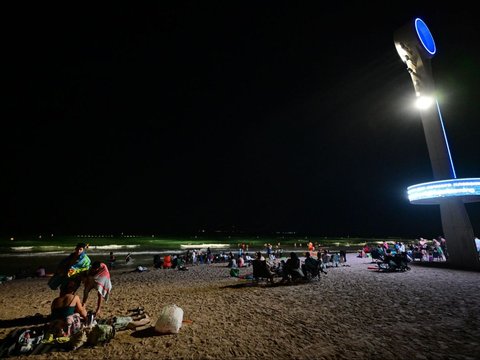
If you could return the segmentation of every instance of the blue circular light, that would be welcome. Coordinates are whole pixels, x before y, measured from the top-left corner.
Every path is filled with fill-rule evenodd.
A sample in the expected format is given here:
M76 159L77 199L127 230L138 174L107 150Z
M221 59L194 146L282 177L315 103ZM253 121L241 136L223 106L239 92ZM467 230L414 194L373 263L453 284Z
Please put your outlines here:
M461 198L466 203L480 201L480 178L468 178L464 179L453 179L443 180L413 185L408 187L408 198L412 204L439 204L446 199L454 197Z
M415 28L418 36L423 46L428 53L433 56L436 52L436 48L435 43L433 37L426 24L420 18L416 18L418 19L415 19Z

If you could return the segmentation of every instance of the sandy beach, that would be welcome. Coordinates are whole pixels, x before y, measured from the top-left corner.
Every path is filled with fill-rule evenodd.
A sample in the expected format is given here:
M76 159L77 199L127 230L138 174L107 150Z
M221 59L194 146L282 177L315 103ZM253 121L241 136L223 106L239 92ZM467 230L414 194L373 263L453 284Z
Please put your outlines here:
M382 273L369 269L370 259L357 258L355 254L347 254L347 265L328 269L328 275L306 284L274 286L254 286L252 281L230 277L226 264L191 266L188 271L149 268L147 272L112 271L113 290L110 298L103 308L103 317L126 315L128 309L143 306L152 319L152 324L136 331L128 330L121 331L106 345L66 352L55 352L28 356L37 359L321 359L480 359L480 273L415 265L408 272ZM51 301L58 293L49 289L45 278L28 278L9 281L0 285L0 339L4 339L14 328L15 320L38 314L49 315ZM179 333L174 335L156 335L152 328L164 305L175 304L183 309L185 321ZM94 308L95 297L91 295L87 307ZM251 268L241 268L240 275L251 273Z

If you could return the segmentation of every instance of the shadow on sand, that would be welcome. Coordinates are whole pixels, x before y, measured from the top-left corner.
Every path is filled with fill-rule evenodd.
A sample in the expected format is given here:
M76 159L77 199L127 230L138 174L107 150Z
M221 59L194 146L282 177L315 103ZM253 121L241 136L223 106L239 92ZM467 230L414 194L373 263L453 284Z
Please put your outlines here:
M223 286L222 288L226 288L237 289L255 287L265 288L280 287L286 287L302 285L307 284L312 282L310 281L305 280L293 281L283 282L279 281L272 283L264 281L257 282L252 280L247 281L236 284Z
M4 320L0 320L0 328L6 328L23 326L27 326L43 324L47 323L49 321L49 317L36 313L38 314L36 314L32 316L28 316L21 318L12 319Z

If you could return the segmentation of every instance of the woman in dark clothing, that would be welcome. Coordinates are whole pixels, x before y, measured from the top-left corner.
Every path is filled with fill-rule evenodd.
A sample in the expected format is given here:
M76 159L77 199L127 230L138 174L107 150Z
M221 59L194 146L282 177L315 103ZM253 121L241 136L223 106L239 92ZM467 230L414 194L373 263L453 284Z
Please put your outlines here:
M285 281L290 279L291 278L293 280L304 277L304 275L301 269L301 263L296 253L292 252L290 253L290 257L286 262L284 268L283 278L282 281Z
M52 320L71 315L74 313L79 313L85 319L87 315L87 312L83 306L80 299L78 295L75 294L76 288L76 282L71 281L60 291L60 295L52 301L51 312Z
M71 323L73 314L78 314L76 318L81 318L85 319L87 316L87 312L78 295L75 294L76 290L76 283L73 281L69 281L60 291L60 295L52 301L51 308L51 321L49 325L49 331L54 337L69 336L74 329L71 328L73 324Z

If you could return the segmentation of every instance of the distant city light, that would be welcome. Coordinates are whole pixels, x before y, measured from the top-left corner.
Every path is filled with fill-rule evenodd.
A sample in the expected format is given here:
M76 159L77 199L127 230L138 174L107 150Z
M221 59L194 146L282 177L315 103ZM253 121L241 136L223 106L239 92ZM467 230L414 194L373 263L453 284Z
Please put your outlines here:
M408 187L407 191L409 200L411 203L418 204L438 204L441 199L451 197L463 197L464 202L471 202L480 201L480 178L469 178L465 179L452 179L419 184Z

